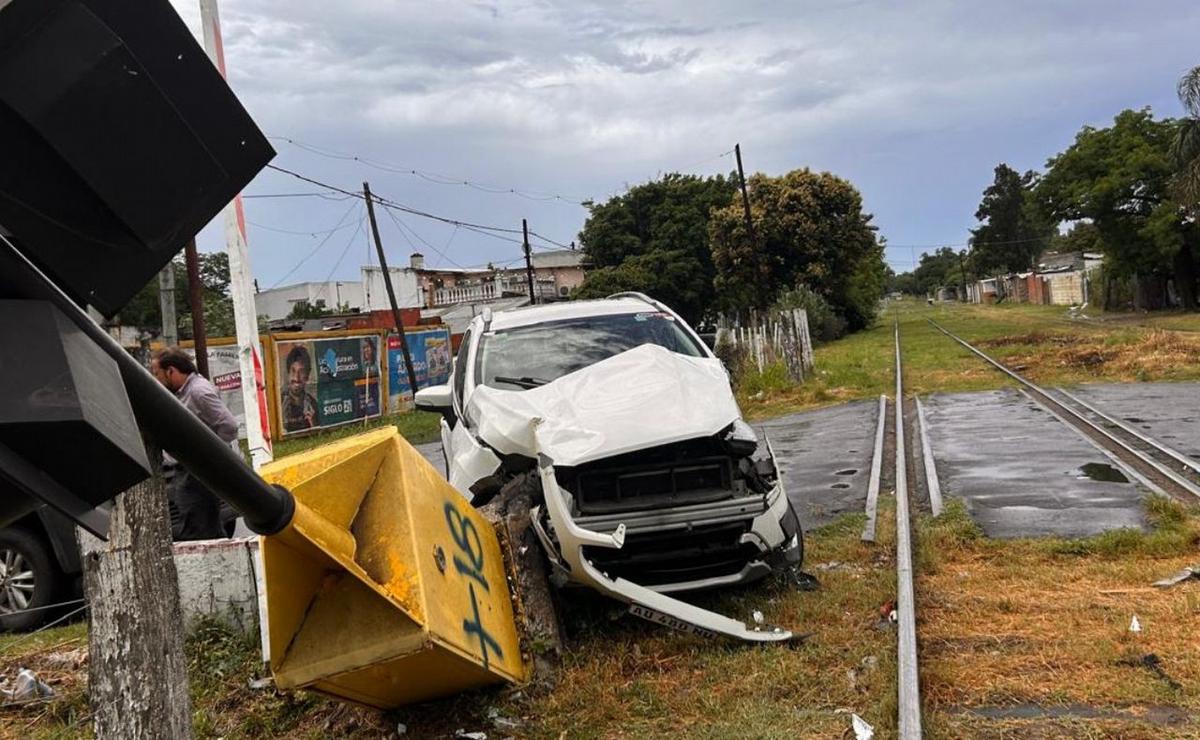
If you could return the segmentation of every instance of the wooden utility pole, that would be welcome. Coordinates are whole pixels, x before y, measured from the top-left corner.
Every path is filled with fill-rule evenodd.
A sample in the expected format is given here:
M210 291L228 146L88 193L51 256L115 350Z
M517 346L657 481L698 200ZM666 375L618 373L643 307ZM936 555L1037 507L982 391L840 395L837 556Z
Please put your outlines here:
M176 312L175 291L174 264L172 260L160 271L158 276L160 296L160 309L162 338L164 343L169 346L174 346L178 344L177 318Z
M373 197L369 189L369 183L364 181L363 190L375 246L379 260L396 330L400 339L402 352L411 389L415 397L418 388L415 370L412 363L401 315L396 299L378 229L373 204Z
M523 243L523 249L525 258L529 297L531 305L537 303L535 294L533 269L531 259L531 248L528 237L527 219L522 219Z
M106 543L82 529L76 528L84 567L84 588L89 607L89 697L96 739L192 738L192 711L183 646L183 623L158 446L146 444L152 477L117 496L111 513L109 538Z
M192 330L195 354L195 362L198 372L204 377L211 380L208 364L206 329L206 320L204 311L203 286L200 277L198 255L195 240L191 238L185 247L185 260L188 278L189 300L191 308Z
M740 149L740 142L735 145L735 154L739 177L746 227L751 240L752 244L756 244L751 214L750 202L749 202Z

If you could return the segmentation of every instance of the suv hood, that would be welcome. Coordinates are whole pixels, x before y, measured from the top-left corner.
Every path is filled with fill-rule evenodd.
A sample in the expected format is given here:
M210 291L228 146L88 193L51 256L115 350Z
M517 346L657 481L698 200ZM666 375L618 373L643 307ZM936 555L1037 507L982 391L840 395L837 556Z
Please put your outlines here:
M715 358L682 356L658 345L645 344L564 376L543 386L518 392L477 385L469 400L468 415L479 422L478 436L500 453L536 457L539 452L550 457L556 465L571 466L632 451L715 434L741 417L722 363Z

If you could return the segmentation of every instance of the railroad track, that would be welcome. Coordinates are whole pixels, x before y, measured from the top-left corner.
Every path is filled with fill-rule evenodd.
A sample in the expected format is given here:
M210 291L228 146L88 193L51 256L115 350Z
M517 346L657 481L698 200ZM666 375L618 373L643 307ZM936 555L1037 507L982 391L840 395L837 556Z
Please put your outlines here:
M911 522L907 476L907 461L905 436L903 378L899 324L897 319L894 328L895 350L895 465L896 529L898 660L898 729L901 740L918 740L922 737L920 695L915 621L916 610L913 577Z
M932 326L1020 384L1022 393L1088 440L1127 474L1154 493L1192 503L1200 499L1200 464L1064 389L1045 389L1010 369L931 319L927 319Z

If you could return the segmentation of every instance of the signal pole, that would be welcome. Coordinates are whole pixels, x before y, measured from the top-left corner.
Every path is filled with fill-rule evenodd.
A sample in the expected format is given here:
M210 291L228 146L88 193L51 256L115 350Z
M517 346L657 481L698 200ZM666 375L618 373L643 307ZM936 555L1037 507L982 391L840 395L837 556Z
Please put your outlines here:
M226 248L229 256L230 290L234 311L246 431L254 469L273 459L270 431L267 425L265 387L261 382L263 364L259 355L257 319L245 231L245 219L240 193L224 210ZM216 0L199 0L205 50L223 78L227 78Z

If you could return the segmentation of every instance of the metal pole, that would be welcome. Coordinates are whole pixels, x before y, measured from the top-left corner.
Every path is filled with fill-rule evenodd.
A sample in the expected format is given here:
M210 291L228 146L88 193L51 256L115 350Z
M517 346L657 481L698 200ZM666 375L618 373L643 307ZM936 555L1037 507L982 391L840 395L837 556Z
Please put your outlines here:
M162 336L164 343L170 346L178 345L178 338L175 293L174 266L172 259L159 273L160 305Z
M224 210L226 248L229 256L230 292L233 303L246 432L253 463L256 469L273 458L270 436L265 417L266 406L265 389L259 382L263 365L259 356L257 319L246 240L245 221L240 193ZM205 50L223 78L227 79L216 0L199 0Z
M290 522L295 509L294 499L286 489L269 484L255 473L229 445L218 437L193 414L144 367L57 287L0 233L0 248L8 251L13 259L0 262L13 268L0 273L0 284L8 296L51 302L107 354L116 361L132 407L140 426L202 483L239 512L251 530L264 535L279 532Z
M205 378L211 379L208 362L206 328L206 320L204 311L203 288L199 271L199 260L195 240L191 239L184 249L188 280L189 300L191 306L192 330L197 371Z
M532 305L537 303L534 288L534 281L532 264L531 259L531 247L528 238L528 231L526 219L522 219L523 243L523 247L526 265L526 273L527 277L529 298Z
M396 299L385 254L382 245L373 207L373 197L370 192L368 182L363 182L363 188L369 219L377 254L379 260L396 330L400 339L402 352L411 389L415 397L418 388L415 370L412 363L401 315Z

